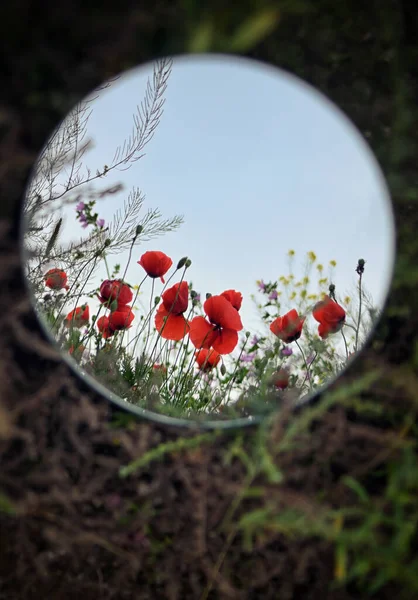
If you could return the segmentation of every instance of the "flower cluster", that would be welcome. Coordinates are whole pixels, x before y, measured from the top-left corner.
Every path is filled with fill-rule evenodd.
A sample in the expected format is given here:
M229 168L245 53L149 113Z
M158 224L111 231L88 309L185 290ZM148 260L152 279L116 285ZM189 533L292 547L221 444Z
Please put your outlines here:
M200 351L196 353L196 361L203 370L207 370L219 364L220 356L231 353L238 343L238 332L243 328L238 311L241 307L242 301L242 294L234 290L226 290L222 294L208 297L203 306L206 316L196 316L190 321L185 315L188 309L189 297L189 284L185 281L181 281L162 293L162 302L155 317L155 326L162 338L174 341L180 341L188 334L194 347ZM147 251L138 262L151 278L160 278L164 282L163 278L173 263L171 259L163 253L158 251ZM212 352L200 352L205 349Z
M345 322L346 314L344 309L327 295L323 299L314 306L312 313L315 320L319 322L318 330L318 334L322 339L326 339L329 335L340 331ZM270 325L270 331L277 337L286 344L297 342L301 336L304 323L307 318L299 315L296 309L292 309L283 316L278 316ZM289 373L281 368L276 374L273 382L276 387L283 389L287 387L289 382ZM282 356L286 357L292 355L292 350L286 347L281 350ZM307 369L306 378L309 379L309 364L306 359L305 364Z
M173 342L174 346L188 337L183 346L203 375L202 381L208 383L207 375L221 363L221 374L225 375L224 357L232 353L237 346L243 326L240 314L243 298L242 294L233 288L216 295L206 294L206 300L200 305L200 296L183 277L168 288L165 284L165 277L173 265L173 260L161 251L146 251L137 262L152 280L160 279L165 286L160 296L155 299L155 314L153 308L144 322L149 324L148 333L149 337L152 317L158 338ZM346 311L335 299L335 286L331 285L327 294L309 310L293 308L284 314L267 321L271 333L282 343L274 355L280 362L272 368L271 353L267 352L267 362L259 361L257 353L267 338L246 335L252 347L244 353L245 343L237 362L243 373L263 374L264 368L270 385L281 391L294 384L298 376L289 369L289 364L302 359L306 371L302 385L312 386L313 376L311 366L317 356L316 350L306 356L298 343L304 332L305 323L310 312L318 324L318 336L323 340L341 330L345 323ZM107 311L105 315L93 317L96 335L105 340L104 350L108 351L113 347L106 342L118 332L131 328L135 317L132 309L133 291L141 286L132 287L122 279L104 279L96 294L102 309ZM64 327L79 329L88 325L90 320L90 309L86 303L70 311L64 319ZM54 291L69 290L67 274L62 269L54 268L44 274L45 286ZM163 380L168 382L171 376L164 364L155 364L151 354L151 367L153 385L163 385ZM266 306L279 306L277 284L258 281L258 287L268 298ZM83 343L91 330L86 330L84 339L70 337L69 354L79 355L86 349ZM179 261L175 270L190 267L191 261L185 257ZM236 376L232 372L224 381L236 381ZM299 352L294 353L291 347L292 342L298 346ZM81 202L77 207L81 214L85 206ZM202 314L194 313L197 307L202 307ZM187 349L189 342L194 348L193 352ZM136 383L131 390L138 390ZM308 334L308 343L313 339ZM269 313L263 319L268 319Z
M134 319L134 315L132 309L129 305L133 298L133 294L129 286L121 280L106 280L101 283L98 299L109 311L109 315L101 316L97 321L97 329L101 332L102 337L106 339L114 335L116 331L124 330L130 328Z
M80 201L76 206L77 218L84 229L91 225L95 225L100 229L104 228L105 224L105 220L99 217L98 213L93 213L92 210L95 204L95 201L91 201L87 203Z

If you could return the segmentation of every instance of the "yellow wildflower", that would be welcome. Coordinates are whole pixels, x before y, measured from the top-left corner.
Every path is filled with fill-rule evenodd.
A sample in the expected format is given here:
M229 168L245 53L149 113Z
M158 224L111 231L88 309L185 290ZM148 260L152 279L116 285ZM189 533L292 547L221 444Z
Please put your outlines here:
M308 257L310 261L315 262L316 258L317 258L315 253L313 251L309 251L307 254Z
M347 295L344 299L344 303L347 305L351 302L351 298L348 296Z
M302 282L304 285L308 285L310 280L309 281L309 277L305 276L302 281Z
M316 267L319 273L320 271L320 274L323 270L323 266L322 264L318 264Z
M330 260L330 263L329 263L332 267L336 267L337 263L335 260Z
M294 290L290 296L290 300L292 300L296 297L296 293Z
M292 249L291 248L288 252L288 256L290 256L291 257L295 255L295 251Z
M305 289L301 291L300 294L301 298L304 299L306 298L307 294L307 289L306 291Z

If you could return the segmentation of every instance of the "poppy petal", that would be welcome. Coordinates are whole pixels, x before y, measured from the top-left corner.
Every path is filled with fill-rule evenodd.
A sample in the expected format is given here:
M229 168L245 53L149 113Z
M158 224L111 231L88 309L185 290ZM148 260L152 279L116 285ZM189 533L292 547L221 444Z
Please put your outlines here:
M243 327L239 313L225 297L219 296L212 296L206 300L204 304L204 309L210 321L215 324L224 328L239 331L243 329Z
M233 351L238 343L238 335L237 331L230 329L223 329L217 332L218 335L212 344L213 349L215 350L220 354L228 354Z
M155 317L155 325L162 338L174 341L179 341L184 338L191 328L183 315L178 315L170 314L162 304L158 310Z
M243 297L241 293L231 289L232 290L227 290L222 293L221 296L226 298L238 312L241 308Z
M162 294L162 300L165 307L167 311L172 312L172 314L177 315L184 313L187 309L188 303L188 294L189 292L188 283L184 281L180 282L182 283L177 283Z
M271 323L270 327L270 331L275 335L279 337L282 331L282 317L278 317Z
M214 330L214 328L205 318L201 316L196 316L190 323L190 331L189 335L191 341L196 348L210 348L214 340L217 336L218 332Z
M328 324L324 323L320 323L318 327L318 334L322 339L326 339L328 336L330 332L330 328Z
M198 365L201 370L205 371L209 371L216 367L220 361L221 357L219 353L212 349L208 350L209 349L199 349L195 354L195 358Z

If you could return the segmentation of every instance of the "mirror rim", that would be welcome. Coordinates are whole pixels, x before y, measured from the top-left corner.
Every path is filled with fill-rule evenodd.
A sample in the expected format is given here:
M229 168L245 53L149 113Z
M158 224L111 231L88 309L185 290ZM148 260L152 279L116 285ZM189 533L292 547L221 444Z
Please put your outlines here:
M388 267L389 274L387 287L379 318L373 323L365 342L356 356L349 358L337 376L327 381L317 390L297 400L292 408L293 413L314 405L331 386L341 384L341 378L350 370L352 366L360 361L365 350L373 341L374 335L384 316L392 289L398 251L398 239L394 204L388 183L382 168L366 138L343 110L323 92L293 72L265 60L227 52L183 53L150 58L143 62L128 68L99 85L104 85L109 81L116 80L147 66L162 58L213 58L232 59L237 62L258 65L271 71L280 73L285 77L303 87L334 110L358 136L369 150L370 158L374 160L383 185L386 189L387 208L391 218L392 228L391 244L393 249L391 263ZM46 338L57 352L62 360L82 383L93 390L96 394L125 412L150 422L165 426L179 427L194 430L225 430L255 426L272 418L278 413L278 409L272 409L268 414L230 419L208 419L197 420L186 418L168 416L163 413L151 411L129 403L118 396L90 374L84 372L73 358L62 351L56 339L48 327L45 318L35 308L34 293L24 272L24 266L28 260L24 245L26 222L23 213L26 197L32 181L40 154L34 160L29 177L24 189L24 194L19 209L19 223L18 240L24 287L27 291L36 320ZM41 152L52 135L62 124L67 117L68 111L46 139ZM95 92L97 87L80 98L80 103Z

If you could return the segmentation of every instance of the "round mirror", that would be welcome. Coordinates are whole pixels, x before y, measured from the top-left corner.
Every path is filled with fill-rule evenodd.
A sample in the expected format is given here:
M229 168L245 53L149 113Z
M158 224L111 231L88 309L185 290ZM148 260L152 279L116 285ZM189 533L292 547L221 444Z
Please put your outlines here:
M63 353L82 376L96 380L128 409L196 420L250 419L277 409L283 401L303 402L335 378L362 348L382 310L390 284L394 260L394 228L391 204L384 179L370 148L346 117L322 95L292 75L252 60L220 55L198 55L158 60L113 79L74 108L49 139L37 163L24 206L25 268L37 314Z

